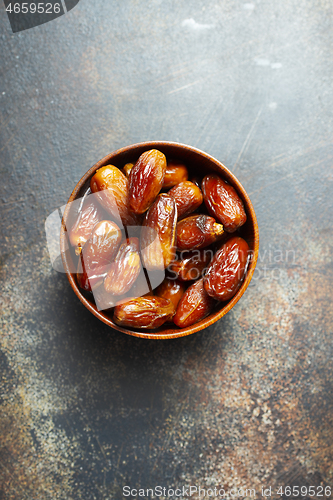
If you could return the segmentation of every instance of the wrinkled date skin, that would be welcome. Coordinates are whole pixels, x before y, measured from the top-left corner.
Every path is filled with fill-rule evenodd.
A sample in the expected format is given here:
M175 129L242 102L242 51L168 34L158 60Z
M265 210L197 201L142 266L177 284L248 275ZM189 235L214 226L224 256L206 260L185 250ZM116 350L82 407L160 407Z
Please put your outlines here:
M186 252L185 256L183 255L181 259L175 260L169 265L168 270L180 279L180 280L185 281L194 280L200 278L203 272L210 262L214 252L210 249L205 249L203 250L197 250Z
M223 224L224 227L227 232L234 232L245 223L247 218L243 203L242 202L235 189L216 175L207 175L202 182L202 189L206 206L210 214Z
M184 293L186 288L184 283L178 280L172 279L167 277L155 290L155 295L164 298L171 300L173 304L175 309L177 308L178 304Z
M131 299L124 303L115 307L113 318L116 324L134 328L157 328L167 321L171 319L174 314L174 308L173 304L169 299L153 296L145 296Z
M129 180L130 184L129 191L129 206L131 210L137 214L143 214L151 205L159 193L163 185L166 169L166 158L164 154L157 150L153 149L142 154L133 167L130 172Z
M93 193L97 193L97 197L102 206L108 211L117 222L126 225L140 225L140 219L133 213L129 209L129 182L125 175L116 167L112 165L108 165L97 170L91 180L90 186Z
M215 219L209 216L203 215L192 215L178 222L176 232L177 248L181 250L190 250L203 248L218 240L224 233L223 225L216 223Z
M199 208L203 201L203 196L200 188L193 183L189 181L185 181L178 184L171 189L168 194L174 198L176 202L178 214L178 220L179 220L187 216Z
M122 234L117 224L111 221L100 221L94 228L88 240L84 246L81 253L82 274L84 276L78 276L79 287L80 286L87 290L91 290L91 286L95 281L99 281L101 276L107 274L107 269L114 257L119 247L122 238ZM94 279L95 276L100 278ZM79 271L77 275L81 274Z
M86 244L83 248L82 253L85 265L87 271L94 268L109 264L113 259L118 249L121 242L122 236L121 230L115 222L105 220L98 223L94 228Z
M209 295L220 301L226 301L233 297L239 288L243 279L247 264L249 252L249 247L246 241L239 237L234 236L224 244L222 246L215 255L207 270L204 280L204 288Z
M203 286L203 277L188 288L179 303L175 314L173 320L177 326L182 328L187 327L203 319L210 314L215 304L215 300L207 294Z
M77 253L80 253L80 250L84 245L88 239L94 227L102 218L102 212L101 208L94 203L94 201L87 199L84 203L82 209L79 213L77 218L70 230L69 236L71 245L77 249Z
M183 163L171 160L167 164L165 176L163 186L164 189L170 188L176 185L181 182L188 181L188 172L187 168Z
M176 249L175 244L177 217L177 209L175 201L172 197L162 192L147 212L141 231L141 253L145 267L149 270L162 269L167 267L174 258Z
M114 261L111 265L104 282L104 286L106 291L117 296L124 294L129 291L140 273L141 263L139 252L139 241L137 237L132 237L123 242L120 246Z

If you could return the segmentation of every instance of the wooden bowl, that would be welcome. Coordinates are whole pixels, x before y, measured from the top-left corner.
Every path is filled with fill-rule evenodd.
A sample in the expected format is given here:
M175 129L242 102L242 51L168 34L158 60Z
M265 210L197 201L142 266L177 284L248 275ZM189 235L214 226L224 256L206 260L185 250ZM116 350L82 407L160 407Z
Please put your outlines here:
M113 152L102 159L87 171L77 184L70 197L63 216L63 222L61 232L60 244L63 263L68 279L76 295L81 301L95 316L108 325L113 328L127 334L148 339L168 339L190 335L211 325L224 316L238 301L244 293L250 282L253 275L257 260L259 247L259 234L257 221L254 209L247 193L236 177L220 162L204 152L189 146L172 142L153 141L131 145ZM75 267L73 253L68 247L68 238L66 230L66 224L69 214L70 203L82 196L84 191L89 184L90 179L98 168L111 164L121 168L127 163L136 161L142 153L151 149L157 149L164 153L167 159L177 159L186 163L190 176L198 174L205 175L214 172L218 174L235 188L244 203L247 215L247 221L238 233L248 242L251 253L251 257L244 280L240 288L233 298L226 302L221 302L217 308L207 317L197 323L185 328L179 328L174 325L166 324L156 330L149 330L125 328L114 323L111 316L105 312L97 310L92 295L81 291L77 284L75 275L72 271Z

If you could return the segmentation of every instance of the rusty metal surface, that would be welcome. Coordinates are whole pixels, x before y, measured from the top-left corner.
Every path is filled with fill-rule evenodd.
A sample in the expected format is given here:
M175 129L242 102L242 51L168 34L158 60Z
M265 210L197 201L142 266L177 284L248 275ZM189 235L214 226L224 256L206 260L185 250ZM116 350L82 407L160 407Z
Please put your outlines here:
M272 498L288 498L277 494L278 486L314 486L316 494L298 498L320 498L320 485L333 487L332 308L333 109L332 80L332 3L326 0L221 2L116 2L82 0L69 14L42 26L12 35L2 1L0 5L1 53L0 78L1 230L1 299L0 500L122 499L124 485L140 488L197 486L203 488L255 488L255 498L262 498L261 488L272 486ZM219 159L239 178L252 199L258 218L261 241L258 269L246 294L230 313L216 324L192 336L171 341L148 341L121 335L102 324L77 301L64 275L52 271L46 248L44 222L49 213L66 202L75 183L92 164L114 149L143 140L172 140L196 146Z

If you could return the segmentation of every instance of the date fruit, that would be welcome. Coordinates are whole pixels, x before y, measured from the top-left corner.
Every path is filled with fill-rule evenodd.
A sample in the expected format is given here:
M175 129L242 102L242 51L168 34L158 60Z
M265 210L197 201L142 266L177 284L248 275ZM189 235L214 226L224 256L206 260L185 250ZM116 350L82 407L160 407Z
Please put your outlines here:
M130 184L129 189L129 206L132 211L137 214L142 214L151 206L161 189L163 184L166 170L166 155L155 149L143 153L133 167L130 172L129 180Z
M204 287L207 293L212 297L221 301L226 301L233 297L241 285L245 272L247 264L249 252L249 247L246 241L240 237L234 236L225 243L222 246L217 252L207 270L204 280Z
M166 268L174 258L176 249L175 242L177 219L177 209L175 200L167 194L161 193L147 212L141 231L141 253L145 268L151 271Z
M188 181L188 171L186 167L183 163L176 161L171 160L167 164L163 187L165 189L172 187L176 185L181 182Z
M121 243L122 235L120 230L116 223L105 220L98 223L94 228L88 240L82 250L80 258L81 266L78 273L78 281L80 286L86 290L90 290L93 283L100 281L100 277L107 273L107 268L112 261Z
M183 255L181 255L181 259L172 261L168 268L168 270L181 280L183 281L194 280L200 278L203 272L210 262L214 252L210 249L205 249L203 250L195 250L187 252ZM181 252L183 254L186 252Z
M94 227L102 218L102 213L100 207L96 205L95 201L88 199L93 197L90 195L85 201L81 210L78 214L77 218L70 230L69 236L71 245L76 248L76 253L79 254L82 248L88 239Z
M224 227L227 232L234 232L245 223L247 218L243 203L236 191L232 186L224 181L218 176L214 174L205 176L202 183L202 188L205 204L210 214L223 224Z
M87 271L94 268L109 264L113 259L119 247L122 238L122 234L118 226L115 222L105 220L98 223L94 228L86 244L82 250L82 254L85 266Z
M95 193L100 203L112 216L117 222L126 225L139 225L140 222L138 217L129 211L129 182L125 175L116 167L112 165L108 165L97 170L91 180L90 186L93 193Z
M173 318L174 323L181 328L187 327L203 319L210 314L216 301L206 293L203 284L203 278L198 280L188 288L180 301L176 310L176 313Z
M170 299L176 309L180 300L184 293L186 288L184 283L178 280L172 279L167 277L155 290L155 295L163 298Z
M196 210L202 204L203 200L203 196L200 188L193 183L189 181L180 182L167 193L175 199L177 206L178 216L178 220L179 220L187 216Z
M211 244L221 238L224 232L223 225L216 223L215 219L209 216L203 215L192 215L178 222L176 230L177 242L177 248L181 250L190 250L203 248Z
M113 318L116 324L133 328L157 328L167 321L171 319L175 311L173 304L169 299L153 296L145 296L131 299L126 302L115 307Z
M139 252L139 241L137 237L132 237L123 242L120 246L114 261L111 265L104 282L104 287L106 291L117 296L124 294L129 291L140 273L141 263Z

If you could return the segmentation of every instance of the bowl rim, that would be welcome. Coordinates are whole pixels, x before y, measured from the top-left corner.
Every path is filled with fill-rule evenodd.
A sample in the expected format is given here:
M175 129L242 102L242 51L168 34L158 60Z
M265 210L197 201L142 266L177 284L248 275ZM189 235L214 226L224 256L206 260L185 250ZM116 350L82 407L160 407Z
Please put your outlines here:
M207 153L197 148L181 143L170 141L144 141L127 146L116 150L103 157L84 174L77 183L70 196L63 214L60 235L60 248L63 264L67 277L72 288L79 299L87 309L103 322L114 329L132 336L148 339L172 339L190 335L204 329L213 324L227 314L241 298L248 286L253 276L257 262L259 249L259 230L256 215L251 201L245 189L235 175L221 162ZM236 294L226 304L226 305L217 311L213 311L210 315L198 322L187 327L178 329L175 325L160 333L153 333L142 330L133 330L122 327L113 322L111 318L97 310L96 306L89 302L81 292L75 280L74 275L70 270L66 254L66 249L69 244L66 228L66 221L68 214L70 203L75 200L82 187L97 169L109 163L114 158L127 153L135 149L145 148L150 149L158 149L165 147L171 147L183 149L190 152L203 157L210 162L216 165L221 172L225 172L236 188L247 208L247 216L251 215L253 226L253 245L254 249L250 259L245 278Z

